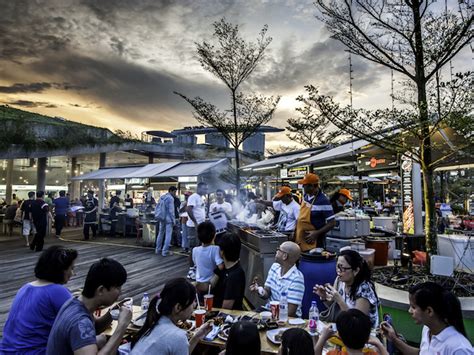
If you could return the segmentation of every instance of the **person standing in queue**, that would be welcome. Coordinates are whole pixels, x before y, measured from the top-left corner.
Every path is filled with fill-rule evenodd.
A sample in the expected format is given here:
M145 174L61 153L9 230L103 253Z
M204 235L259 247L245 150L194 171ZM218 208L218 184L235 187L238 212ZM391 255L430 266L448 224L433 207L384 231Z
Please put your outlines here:
M87 197L84 203L84 211L85 217L83 230L84 240L89 240L89 226L92 230L92 234L94 239L96 237L97 229L97 218L98 204L99 206L98 200L94 197L94 193L91 189L87 193Z
M115 196L111 197L109 204L110 210L111 227L110 234L111 237L115 237L116 231L116 227L118 220L117 214L120 210L120 199L121 191L117 189Z
M36 230L36 233L33 240L30 244L30 249L38 252L42 251L48 223L49 206L44 200L44 191L36 191L36 199L31 207L31 214L33 223Z
M349 190L344 188L342 188L335 192L331 198L330 201L333 208L334 213L336 214L345 210L345 206L348 201L353 201L353 199Z
M295 240L300 247L302 252L308 251L316 247L323 247L325 244L325 234L334 227L335 223L333 209L326 195L321 190L319 186L319 176L313 173L307 173L303 179L298 181L298 184L303 185L304 197L300 207L300 211L296 227Z

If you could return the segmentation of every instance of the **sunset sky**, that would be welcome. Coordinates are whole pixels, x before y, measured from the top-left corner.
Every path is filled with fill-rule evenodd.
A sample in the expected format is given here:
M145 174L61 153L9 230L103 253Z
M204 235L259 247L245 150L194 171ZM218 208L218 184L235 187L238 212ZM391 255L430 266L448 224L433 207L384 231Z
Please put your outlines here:
M264 24L269 26L268 34L273 38L263 61L243 89L269 95L283 95L271 125L284 128L287 119L295 115L296 97L303 92L304 85L313 84L320 87L323 93L335 95L341 102L348 102L348 56L341 44L331 39L320 21L315 18L316 10L312 0L263 0L259 1L223 0L165 0L0 0L0 103L32 111L114 129L129 130L136 134L148 129L170 130L198 124L192 117L190 106L172 92L178 91L190 96L200 96L226 109L230 101L226 90L218 80L202 69L197 59L195 42L210 38L212 34L212 23L223 17L235 24L239 24L246 40L254 40ZM370 108L390 106L390 71L358 58L354 58L354 106ZM472 55L467 47L457 57L453 64L457 72L472 67ZM268 136L269 145L292 144L283 133Z

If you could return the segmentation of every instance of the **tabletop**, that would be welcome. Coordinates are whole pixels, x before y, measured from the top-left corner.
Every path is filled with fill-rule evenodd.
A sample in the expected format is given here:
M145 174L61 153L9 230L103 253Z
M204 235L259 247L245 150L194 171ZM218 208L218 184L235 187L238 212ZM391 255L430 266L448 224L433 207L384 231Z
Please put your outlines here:
M260 331L261 349L261 354L270 355L274 354L278 354L279 345L273 344L267 337L267 331ZM230 315L234 317L239 316L246 316L253 317L258 315L258 313L251 311L230 310L226 309L213 308L213 311L218 311ZM202 340L201 343L211 346L222 348L226 347L225 346L225 342L217 337L212 341L206 341ZM112 335L115 330L117 326L117 321L113 321L111 326L102 333L108 336ZM140 306L133 306L133 315L132 319L135 319L144 313L143 312ZM132 324L127 328L127 333L135 333L140 329ZM296 327L291 325L287 324L285 327L286 328Z

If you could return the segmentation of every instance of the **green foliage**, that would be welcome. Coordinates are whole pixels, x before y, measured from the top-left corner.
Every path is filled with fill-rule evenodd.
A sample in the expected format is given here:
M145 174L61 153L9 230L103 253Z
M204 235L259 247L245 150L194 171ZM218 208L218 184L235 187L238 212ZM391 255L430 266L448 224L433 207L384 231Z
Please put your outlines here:
M129 132L118 131L118 134L112 134L106 129L82 124L58 118L50 117L26 111L16 109L5 106L0 106L0 123L2 127L0 131L0 151L6 151L14 147L27 151L40 150L69 149L80 146L98 146L110 144L116 144L139 141ZM52 127L54 133L46 138L38 137L35 131L35 127Z

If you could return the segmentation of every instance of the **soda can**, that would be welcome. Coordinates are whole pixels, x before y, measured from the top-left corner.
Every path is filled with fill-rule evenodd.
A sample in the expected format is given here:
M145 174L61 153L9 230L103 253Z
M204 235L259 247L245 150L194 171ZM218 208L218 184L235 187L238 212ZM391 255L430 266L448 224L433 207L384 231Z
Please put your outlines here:
M278 320L279 318L280 305L279 301L271 301L270 304L270 310L272 314L272 319L274 320Z

